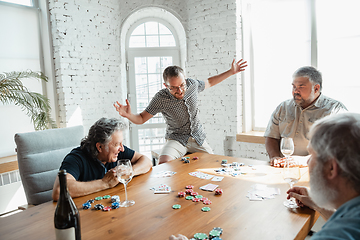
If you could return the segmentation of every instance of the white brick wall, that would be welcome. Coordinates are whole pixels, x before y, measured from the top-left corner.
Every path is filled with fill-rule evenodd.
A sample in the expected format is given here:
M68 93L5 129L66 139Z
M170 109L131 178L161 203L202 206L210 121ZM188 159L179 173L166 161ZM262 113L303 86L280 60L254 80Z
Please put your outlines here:
M77 0L68 2L56 0L49 0L49 6L53 40L57 93L58 91L61 127L67 126L75 111L80 108L82 115L82 122L87 130L99 117L118 117L111 104L116 100L126 98L121 94L127 85L120 80L125 73L121 71L121 64L125 63L120 59L122 48L120 41L121 25L129 15L135 11L145 7L161 7L175 15L184 26L187 36L187 57L186 68L188 77L204 80L211 76L228 70L233 58L240 59L242 54L241 43L241 21L239 0L191 0L186 1L168 0L134 0L130 1L106 0ZM241 126L241 111L242 107L241 78L237 75L202 93L199 100L200 110L200 118L207 134L208 142L216 154L225 154L233 156L260 158L264 156L263 146L239 143L235 142L235 136Z

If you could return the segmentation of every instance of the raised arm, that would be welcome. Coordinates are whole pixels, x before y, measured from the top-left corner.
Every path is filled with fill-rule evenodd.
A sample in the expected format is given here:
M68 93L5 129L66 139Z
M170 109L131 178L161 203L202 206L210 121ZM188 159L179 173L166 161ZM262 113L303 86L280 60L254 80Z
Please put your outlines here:
M67 173L66 178L67 176L67 184L68 190L72 198L86 195L103 190L110 188L115 187L119 182L116 176L116 172L115 169L110 169L105 175L102 179L95 180L86 182L77 181L71 174ZM54 201L57 201L59 197L60 193L60 186L59 181L57 176L53 187L52 197Z
M213 86L221 82L231 76L245 70L246 64L247 62L242 59L237 62L235 62L235 59L234 59L229 70L222 73L218 75L210 77L206 82L205 80L205 89Z
M137 152L136 151L131 161L134 173L134 177L135 176L146 173L147 172L152 168L152 162L149 158L142 154Z
M144 123L154 116L144 110L142 113L138 114L133 114L131 111L131 107L129 102L126 98L126 105L123 105L118 102L114 103L114 106L119 115L128 119L133 123L139 125Z

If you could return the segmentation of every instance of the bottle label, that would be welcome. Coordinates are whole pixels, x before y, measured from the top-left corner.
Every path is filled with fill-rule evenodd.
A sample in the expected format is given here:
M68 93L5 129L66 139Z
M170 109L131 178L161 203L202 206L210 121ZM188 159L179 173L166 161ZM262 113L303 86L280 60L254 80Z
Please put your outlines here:
M75 228L73 227L66 229L55 229L56 240L76 240L75 233Z

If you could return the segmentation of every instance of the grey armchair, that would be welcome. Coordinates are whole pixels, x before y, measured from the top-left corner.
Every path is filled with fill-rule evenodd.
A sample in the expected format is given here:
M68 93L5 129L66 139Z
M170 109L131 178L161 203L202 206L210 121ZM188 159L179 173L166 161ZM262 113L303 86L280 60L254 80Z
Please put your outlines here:
M52 192L54 181L61 163L66 155L74 148L80 145L81 140L84 136L84 130L83 126L76 126L67 128L51 129L26 133L18 133L14 136L17 147L17 153L19 170L28 203L28 205L37 205L52 199Z

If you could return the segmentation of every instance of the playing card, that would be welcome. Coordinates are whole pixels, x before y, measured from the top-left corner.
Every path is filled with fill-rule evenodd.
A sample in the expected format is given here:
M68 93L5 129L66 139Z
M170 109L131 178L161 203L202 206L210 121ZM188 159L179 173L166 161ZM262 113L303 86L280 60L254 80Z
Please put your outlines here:
M213 181L223 181L221 180L225 177L216 176L211 179Z
M211 184L207 184L205 185L200 187L201 190L209 191L213 191L220 185Z

